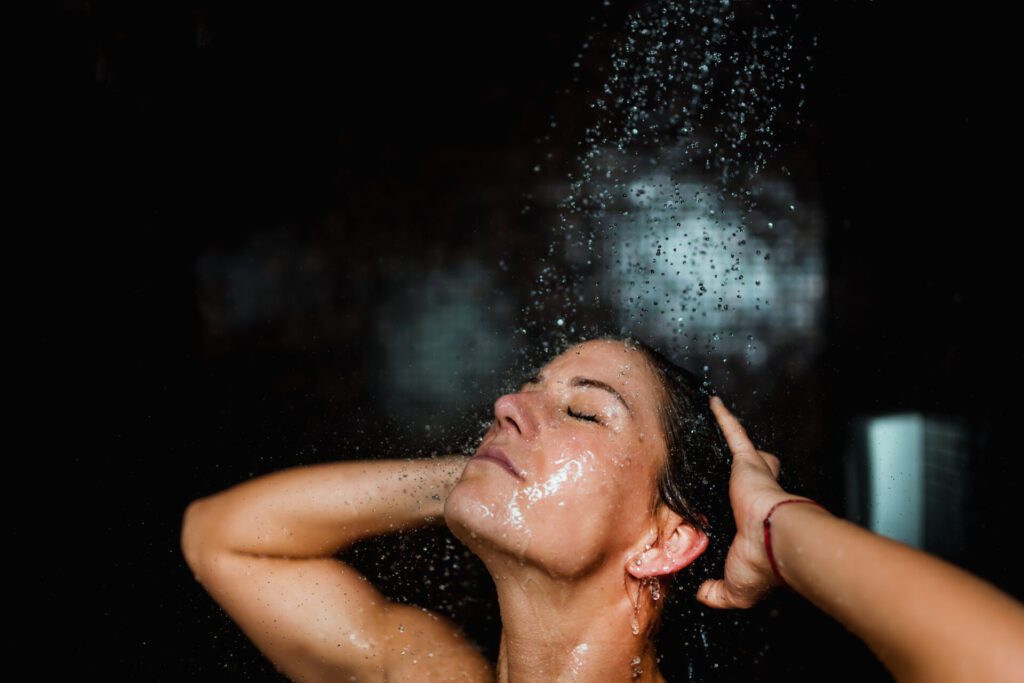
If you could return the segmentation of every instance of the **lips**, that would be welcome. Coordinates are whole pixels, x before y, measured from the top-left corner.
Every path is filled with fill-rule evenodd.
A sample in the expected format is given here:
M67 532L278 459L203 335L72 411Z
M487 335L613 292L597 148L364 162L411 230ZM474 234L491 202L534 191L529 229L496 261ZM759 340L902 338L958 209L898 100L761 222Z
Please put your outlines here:
M513 465L511 461L500 448L493 446L488 446L478 451L473 457L473 460L480 460L489 461L501 466L512 475L521 480L524 478L518 469Z

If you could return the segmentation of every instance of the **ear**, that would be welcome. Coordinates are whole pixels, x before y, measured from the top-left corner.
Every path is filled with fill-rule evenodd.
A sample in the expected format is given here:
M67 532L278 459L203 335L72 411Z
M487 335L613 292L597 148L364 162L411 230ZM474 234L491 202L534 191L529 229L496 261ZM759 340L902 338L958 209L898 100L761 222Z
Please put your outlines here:
M656 528L657 536L653 543L648 542L641 545L631 557L627 565L627 571L634 577L640 579L674 574L690 564L702 554L709 544L709 538L702 530L689 524L678 514L662 503L656 515Z

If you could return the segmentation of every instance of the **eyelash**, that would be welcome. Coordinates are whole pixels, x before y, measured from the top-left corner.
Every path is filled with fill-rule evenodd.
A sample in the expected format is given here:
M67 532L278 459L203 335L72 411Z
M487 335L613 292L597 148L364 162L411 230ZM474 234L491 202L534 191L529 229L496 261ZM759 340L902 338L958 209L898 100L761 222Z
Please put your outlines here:
M590 415L575 413L571 408L567 408L567 412L570 416L587 421L591 421L596 423L600 423L596 415Z

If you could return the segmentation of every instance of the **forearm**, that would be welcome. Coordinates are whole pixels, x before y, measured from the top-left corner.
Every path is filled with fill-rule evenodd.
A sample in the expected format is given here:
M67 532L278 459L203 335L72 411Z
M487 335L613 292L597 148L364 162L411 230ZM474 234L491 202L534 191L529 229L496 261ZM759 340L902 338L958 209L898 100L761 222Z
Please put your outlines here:
M193 503L186 512L182 533L184 546L284 557L329 557L359 539L442 521L445 497L460 477L468 457L450 456L431 459L338 462L291 468L252 479Z
M862 528L814 506L797 504L778 507L772 515L772 549L782 576L790 586L862 639L900 681L951 681L1004 680L1024 673L1024 606L990 584L942 560Z

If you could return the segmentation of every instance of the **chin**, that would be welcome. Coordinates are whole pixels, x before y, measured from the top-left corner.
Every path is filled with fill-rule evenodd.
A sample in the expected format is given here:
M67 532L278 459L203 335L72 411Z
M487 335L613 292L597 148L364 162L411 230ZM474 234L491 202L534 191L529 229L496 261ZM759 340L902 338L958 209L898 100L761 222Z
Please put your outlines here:
M571 514L547 514L547 510L525 507L515 492L507 492L496 501L495 491L482 480L463 480L453 488L445 501L444 514L446 523L455 536L492 568L504 565L511 558L521 566L529 564L553 576L575 578L592 571L603 555L598 549L599 539L595 537L596 526L569 519Z
M462 480L451 490L445 501L444 514L446 524L457 538L478 555L487 550L510 551L510 531L524 531L524 529L511 529L506 511L507 504L500 502L495 502L493 492L485 491L485 482L476 478L468 480Z

